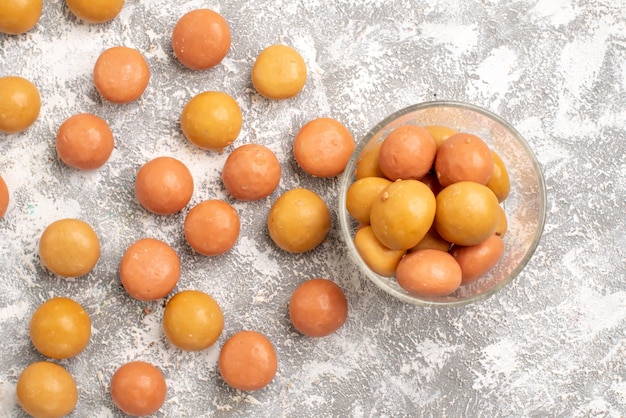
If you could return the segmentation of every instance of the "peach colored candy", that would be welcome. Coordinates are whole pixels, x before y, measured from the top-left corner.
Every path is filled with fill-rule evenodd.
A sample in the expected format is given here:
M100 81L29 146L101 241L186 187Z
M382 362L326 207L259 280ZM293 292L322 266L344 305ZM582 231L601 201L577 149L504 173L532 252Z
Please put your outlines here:
M3 178L0 175L0 218L2 218L5 214L8 208L10 200L10 196L8 188Z
M108 160L114 148L114 138L110 128L107 122L97 116L90 114L84 113L72 116L62 123L57 133L56 140L56 148L59 158L66 164L77 169L88 170L99 168Z
M311 337L321 337L329 335L337 330L346 322L348 314L348 304L343 291L338 285L328 279L316 278L302 282L291 296L289 307L289 315L294 328L304 335Z
M125 364L118 368L112 377L110 384L110 392L112 399L118 408L130 416L142 416L154 414L160 409L166 399L167 389L165 378L159 369L152 364L142 361L134 361Z
M274 153L268 148L259 144L245 144L235 149L228 157L225 163L222 174L222 180L227 191L234 197L241 200L252 201L261 199L268 196L275 190L279 183L281 174L281 169L280 164Z
M127 249L122 258L119 271L121 282L127 292L136 299L146 301L155 300L166 296L176 285L180 277L181 266L179 257L175 250L164 242L153 238L145 238L136 241Z
M137 198L142 206L151 212L163 215L169 215L180 211L187 205L192 196L194 187L193 178L189 170L183 162L171 157L158 157L144 164L138 171L135 182L135 193Z
M437 146L430 133L424 128L420 126L407 124L399 127L390 132L383 141L379 153L379 164L381 170L387 178L393 181L400 179L413 179L417 180L426 175L433 165L437 151Z
M230 250L235 244L238 238L240 230L240 222L238 214L233 207L224 201L212 199L201 202L192 208L187 215L184 224L184 233L187 241L192 248L199 253L206 256L220 255Z
M337 176L343 172L356 146L352 135L342 123L334 119L325 117L311 120L301 128L294 139L293 149L295 158L300 167L311 175L324 178Z
M122 46L106 49L100 56L96 62L93 73L94 82L97 90L107 100L114 103L122 104L131 102L137 99L143 94L147 87L150 79L150 70L146 61L139 51L135 49Z
M245 391L253 391L261 389L271 382L277 370L277 357L276 352L272 344L266 336L256 331L240 331L232 336L224 345L221 350L218 362L219 371L224 380L232 387Z
M187 67L194 70L202 70L212 68L221 62L229 51L231 43L231 36L228 24L224 18L216 12L209 9L197 9L189 12L180 18L173 29L172 38L172 46L175 55L180 62Z

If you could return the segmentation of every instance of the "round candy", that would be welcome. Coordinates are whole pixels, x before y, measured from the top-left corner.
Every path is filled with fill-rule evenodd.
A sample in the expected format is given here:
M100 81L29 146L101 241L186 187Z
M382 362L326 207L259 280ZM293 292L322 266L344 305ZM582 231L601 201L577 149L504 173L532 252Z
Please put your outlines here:
M194 351L204 350L214 344L218 339L223 329L224 321L222 310L216 301L209 295L203 292L195 290L186 290L178 293L169 300L165 308L163 316L163 329L166 336L172 344L183 350Z
M324 200L312 191L304 188L297 188L285 192L274 202L268 215L267 222L270 238L283 250L294 253L301 253L311 250L319 245L326 237L331 225L330 211Z
M23 370L18 379L16 387L17 400L22 408L34 418L59 418L64 417L73 411L78 401L78 391L74 378L65 368L58 364L46 361L40 361L31 364Z
M76 219L69 218L56 221L46 227L41 237L39 245L39 255L45 267L55 274L65 277L78 277L89 273L95 266L100 256L100 245L98 237L90 225L83 221Z
M462 277L462 273L461 268L453 256L447 252L434 249L422 249L410 252L400 260L396 272L396 277L399 285L407 291L421 296L430 297L434 296L437 297L446 296L454 292L461 285Z
M486 185L492 174L494 167L494 160L492 152L489 147L482 139L475 135L466 133L459 133L451 136L442 143L438 148L434 166L437 177L441 186L445 187L451 184L462 181L470 181Z
M0 78L0 132L9 133L17 133L25 130L33 124L39 115L41 104L39 92L36 86L28 80L21 77L10 76Z
M471 246L453 246L449 253L456 259L462 270L462 285L466 285L475 281L485 274L495 266L502 256L504 252L504 243L501 237L495 234L478 244Z
M417 244L426 234L431 227L435 216L436 201L433 193L425 184L417 180L409 180L394 181L373 201L370 216L370 222L373 232L383 245L393 250L407 250Z
M387 135L383 141L379 153L379 162L381 170L387 178L393 181L400 179L412 179L419 180L431 169L437 152L437 146L430 133L424 128L420 126L407 124L396 128Z
M489 188L481 184L470 181L460 181L445 188L436 196L436 213L434 223L436 229L443 239L457 245L470 246L478 244L494 234L498 227L501 210L497 197Z
M66 164L77 169L88 170L95 169L103 165L109 159L114 147L114 139L110 128L107 122L97 116L90 114L85 113L72 116L62 123L57 133L56 140L56 148L59 158Z
M231 33L227 22L220 14L209 9L197 9L187 13L180 18L173 29L172 38L172 45L175 56L185 66L194 70L202 70L212 68L221 62L229 51L231 43Z
M156 214L165 215L173 214L183 209L189 202L193 194L194 184L192 174L184 163L172 157L158 157L142 165L137 173L135 181L135 195L142 206L149 211Z
M206 256L211 256L220 255L230 250L235 244L238 238L240 230L240 222L238 214L233 207L224 201L212 199L204 201L194 206L187 215L184 224L184 232L186 240L193 249L199 253Z
M231 195L237 199L248 201L258 200L268 196L275 190L279 183L281 174L281 169L280 164L274 153L268 148L262 145L256 144L245 144L235 149L228 157L223 168L222 175L222 180L226 189Z
M260 94L270 99L287 99L295 96L303 89L306 82L307 74L306 65L301 55L294 49L288 46L279 44L275 44L266 48L258 55L253 66L251 76L253 85Z
M218 366L221 375L228 385L234 388L245 391L253 391L261 389L269 384L275 376L277 369L277 357L276 352L272 344L266 336L256 331L240 331L229 338L220 351Z
M0 218L2 218L5 214L8 208L10 200L10 196L7 185L6 184L3 178L0 175Z
M121 282L127 292L136 299L146 301L154 300L164 297L175 287L179 280L181 268L180 258L174 249L164 242L154 238L145 238L134 242L125 252L121 260L119 272Z
M91 323L89 315L79 303L69 298L63 297L54 297L40 305L32 315L29 328L30 338L36 349L45 356L56 359L64 359L76 356L87 346L91 335Z
M124 0L66 0L68 7L73 14L79 18L89 23L103 23L114 19L121 11L124 5Z
M307 281L298 286L291 296L289 307L289 315L294 328L304 335L311 337L321 337L326 336L336 331L346 322L348 313L348 304L343 291L338 285L328 279L316 278Z
M18 35L28 31L34 27L41 17L43 4L43 0L2 0L0 3L0 33L5 33L11 35Z
M180 122L183 133L188 140L203 149L220 151L235 141L241 131L242 123L242 112L236 100L226 93L210 91L201 93L192 98L183 109Z
M295 158L299 166L305 171L311 175L324 178L337 176L343 172L356 146L354 139L346 127L337 120L330 118L320 118L309 121L301 128L294 139L293 149Z
M147 88L150 78L150 69L144 57L135 49L122 46L108 48L100 55L94 67L93 76L95 86L99 93L107 100L114 103L122 104L131 102L139 98Z
M134 361L125 364L118 368L111 378L110 387L110 393L112 399L118 408L126 414L132 416L142 416L151 415L157 412L161 407L166 399L167 389L165 378L159 369L152 364L142 361Z

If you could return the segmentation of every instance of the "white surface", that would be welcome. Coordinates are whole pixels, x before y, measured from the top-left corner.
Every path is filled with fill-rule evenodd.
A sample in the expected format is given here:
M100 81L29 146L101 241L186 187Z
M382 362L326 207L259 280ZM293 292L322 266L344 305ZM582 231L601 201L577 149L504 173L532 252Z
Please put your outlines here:
M38 305L53 295L73 296L91 313L93 340L81 355L61 362L77 378L80 394L74 417L119 415L107 393L111 373L127 360L142 359L159 366L167 377L168 398L158 416L599 416L620 417L626 415L626 199L626 6L623 1L365 1L243 2L128 0L120 16L109 24L90 26L75 20L61 0L49 0L37 28L21 37L0 35L0 75L22 75L40 87L43 105L39 121L22 135L0 135L0 172L11 190L12 204L0 224L0 333L0 415L22 416L14 395L16 378L28 363L42 359L28 339L28 320ZM291 140L301 125L314 117L331 116L345 123L357 139L384 116L410 104L434 99L462 100L489 109L511 122L528 139L544 169L548 191L548 216L544 236L535 257L513 285L487 301L463 308L433 311L393 301L347 264L336 221L327 241L311 253L294 256L281 252L268 240L264 220L270 205L282 191L301 185L319 192L336 214L337 179L313 179L298 169L291 155ZM212 294L225 311L225 330L216 345L200 353L181 352L168 344L161 332L162 302L139 303L126 295L116 275L120 257L129 244L145 235L163 239L178 250L183 262L183 276L176 290L196 288ZM278 155L284 169L280 187L270 198L256 203L233 202L224 192L219 177L226 155L198 150L184 139L177 124L181 109L192 96L204 90L222 90L236 97L244 113L244 127L235 145L252 142L264 143ZM192 253L182 235L183 214L160 218L145 212L133 198L133 178L140 164L159 155L175 155L191 168L196 185L191 205L211 197L231 201L242 217L242 233L235 248L223 257L207 258ZM53 278L42 267L36 253L40 233L51 221L73 215L93 224L103 244L102 258L90 276L72 281ZM228 19L233 35L232 49L219 67L203 72L186 71L174 60L170 46L171 29L180 15L196 7L211 7ZM215 368L220 347L231 334L242 329L254 329L268 334L279 352L279 372L269 387L252 394L228 389ZM302 337L290 327L286 308L291 293L301 281L314 277L332 278L344 288L350 304L349 322L333 336L314 340ZM110 122L117 146L107 165L94 173L77 172L61 164L54 151L54 135L63 119L82 111L94 112ZM93 86L91 71L101 50L119 44L141 49L153 70L150 85L140 101L120 107L101 101ZM248 74L259 50L281 41L301 51L310 73L306 88L297 98L280 102L265 100L253 91Z

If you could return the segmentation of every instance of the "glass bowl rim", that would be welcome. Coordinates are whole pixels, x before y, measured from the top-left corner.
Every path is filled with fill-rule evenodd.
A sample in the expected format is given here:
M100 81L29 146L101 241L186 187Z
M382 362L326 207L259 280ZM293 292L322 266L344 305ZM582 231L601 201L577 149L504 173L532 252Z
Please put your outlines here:
M414 305L440 308L462 306L487 299L512 282L526 266L534 254L543 234L545 224L547 207L547 197L545 181L542 169L533 151L523 136L510 124L506 120L486 109L460 101L446 100L436 100L418 103L403 108L392 113L373 126L357 144L356 148L340 178L340 188L338 213L342 237L348 248L349 255L362 273L379 288L395 298ZM452 107L468 110L479 114L500 124L514 136L526 153L532 165L539 187L539 217L536 230L530 245L516 267L502 280L496 285L484 292L465 299L442 301L423 299L416 295L410 295L389 287L382 278L371 270L360 257L352 239L350 228L351 220L346 208L346 196L347 190L351 183L356 162L364 148L383 128L399 118L413 112L435 107Z

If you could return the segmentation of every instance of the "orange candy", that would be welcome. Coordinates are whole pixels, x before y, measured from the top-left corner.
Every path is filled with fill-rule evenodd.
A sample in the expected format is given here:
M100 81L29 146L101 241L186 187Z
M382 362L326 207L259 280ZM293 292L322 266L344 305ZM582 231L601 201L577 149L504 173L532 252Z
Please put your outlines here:
M135 181L135 194L140 203L143 207L151 212L162 215L169 215L180 211L186 206L192 197L194 186L193 178L189 170L185 164L174 158L170 157L158 157L146 163L139 169Z
M230 250L235 244L238 238L240 230L240 222L238 214L232 206L223 201L214 199L204 201L193 207L188 213L184 223L184 233L187 241L192 248L199 253L206 256L220 255Z
M203 70L211 68L220 63L228 53L231 43L231 36L228 24L220 14L209 9L198 9L189 12L181 17L174 27L172 35L172 45L175 56L185 66L194 70Z
M256 331L240 331L232 336L224 345L221 350L218 362L219 371L224 380L232 387L245 391L253 391L261 389L269 384L274 377L277 370L277 357L276 352L272 344L266 336Z
M457 182L466 181L470 181L485 185L489 180L492 174L494 167L494 159L491 151L489 147L482 139L475 135L467 133L459 133L451 136L442 143L438 148L434 166L436 174L440 184L444 187Z
M23 131L30 127L37 119L39 115L41 106L41 98L37 87L31 82L25 78L14 76L9 76L5 77L0 77L0 132L11 134Z
M121 282L127 292L136 299L146 301L159 299L167 295L176 285L180 277L181 266L179 257L175 250L163 241L151 238L145 238L135 242L127 249L122 258L119 272Z
M305 87L307 76L307 71L305 62L299 52L289 46L280 44L275 44L266 48L260 53L256 59L251 72L251 78L253 85L258 92L266 98L278 100L291 98L297 95Z
M4 33L12 35L18 35L26 32L33 28L38 22L42 14L43 0L2 0L0 3L0 33Z
M237 199L248 201L258 200L268 196L274 191L280 182L281 170L280 163L274 153L268 148L259 144L245 144L235 149L228 157L224 165L222 173L222 180L226 189L231 195Z
M302 283L292 294L289 306L289 313L292 324L300 333L310 337L321 337L326 336L336 331L346 322L348 313L348 304L343 291L338 285L328 279L316 278Z
M150 69L144 57L135 49L122 46L106 49L100 56L96 62L93 72L93 77L96 88L103 97L107 100L114 103L123 104L131 102L139 98L147 88L150 78Z
M64 277L79 277L88 274L95 266L100 257L100 243L97 234L89 224L81 220L70 218L66 218L54 222L47 226L41 236L39 244L39 256L45 267L55 274Z
M16 386L17 399L21 407L30 415L34 417L63 417L70 414L74 409L78 401L78 390L73 376L61 365L47 361L38 361L31 364L23 370L18 379Z
M77 17L89 23L96 24L107 22L115 18L121 11L124 5L125 0L66 0L67 5L71 12Z
M422 296L445 296L454 292L461 285L462 277L462 273L461 268L452 255L447 252L434 249L421 249L409 253L401 259L397 267L396 276L399 285L409 292Z
M437 150L436 144L429 132L424 127L413 125L402 125L389 133L383 141L379 153L379 164L381 170L387 178L393 181L400 179L413 179L417 180L423 177L431 168L434 161Z
M29 332L32 343L39 352L48 357L58 359L64 359L76 356L87 346L91 335L91 322L88 312L77 302L67 297L54 297L41 304L32 315L29 327Z
M0 218L2 218L5 214L8 208L10 200L10 196L7 185L6 184L3 178L0 175Z
M319 118L306 123L300 130L294 140L293 149L295 158L300 167L309 174L319 177L335 177L343 172L356 146L352 135L342 123L332 118Z
M95 169L101 166L108 160L114 148L114 140L113 135L107 122L97 116L85 113L75 115L64 121L57 132L56 141L56 148L59 158L68 165L75 168L85 170L90 170Z
M171 343L182 350L199 351L208 348L216 342L222 333L224 322L223 313L218 303L209 295L203 292L195 290L186 290L178 293L169 300L163 314L163 329L166 336Z
M134 361L119 367L112 377L110 384L110 392L112 399L118 408L126 414L133 416L142 416L154 414L160 409L166 398L167 388L164 376L158 368L151 364L143 361Z
M180 125L184 135L190 142L204 149L220 151L234 142L241 131L243 120L241 109L235 99L227 93L212 91L208 91L196 95L185 105L181 114Z

